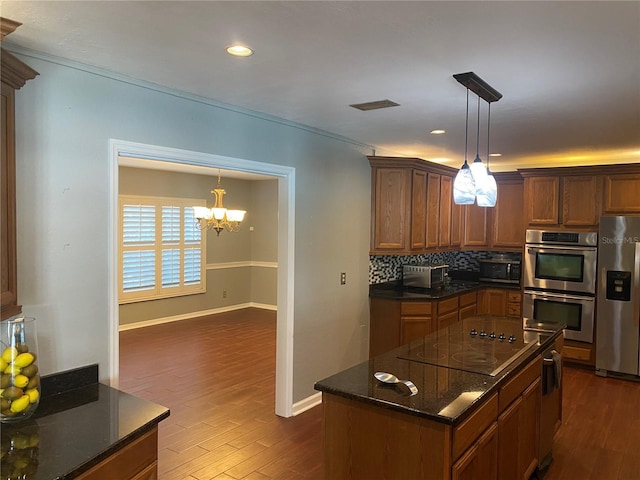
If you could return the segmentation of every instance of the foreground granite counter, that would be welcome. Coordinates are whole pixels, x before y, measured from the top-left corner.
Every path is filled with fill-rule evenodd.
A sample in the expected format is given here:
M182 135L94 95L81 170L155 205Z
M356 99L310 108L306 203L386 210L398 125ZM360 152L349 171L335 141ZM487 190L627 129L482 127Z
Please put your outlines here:
M79 476L157 427L158 423L169 416L169 409L104 385L97 382L97 367L64 373L63 378L42 378L43 394L39 407L31 418L15 424L2 424L2 478L22 478L36 480L71 479ZM23 454L18 463L11 461L8 451L14 446L13 455ZM19 476L18 466L29 475Z

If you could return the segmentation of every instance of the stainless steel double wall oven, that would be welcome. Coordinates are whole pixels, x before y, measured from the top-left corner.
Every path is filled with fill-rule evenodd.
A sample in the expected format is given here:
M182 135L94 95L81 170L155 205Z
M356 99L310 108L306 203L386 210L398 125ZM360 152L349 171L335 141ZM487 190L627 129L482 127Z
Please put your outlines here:
M597 265L597 232L578 232L527 230L524 257L524 280L523 315L526 326L539 326L552 323L566 323L565 338L589 343L593 343Z

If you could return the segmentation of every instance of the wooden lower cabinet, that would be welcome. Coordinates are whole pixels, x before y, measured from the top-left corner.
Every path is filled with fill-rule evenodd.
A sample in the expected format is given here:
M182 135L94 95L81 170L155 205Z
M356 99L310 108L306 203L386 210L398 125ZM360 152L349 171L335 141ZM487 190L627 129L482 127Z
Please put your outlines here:
M499 449L498 464L499 478L509 479L528 480L538 465L538 460L540 401L540 381L538 377L520 396L516 398L506 410L500 414L498 421L499 437Z
M422 337L434 331L435 329L432 313L432 302L401 302L400 307L400 346Z
M132 441L132 442L76 478L80 480L153 480L157 479L158 428L156 427L151 431Z
M520 316L520 292L495 288L463 293L443 300L425 301L406 301L374 297L370 298L370 331L369 354L370 358L417 339L469 317L478 314L487 314Z
M475 292L470 292L460 295L459 300L459 320L461 321L466 318L475 315L477 311L477 292L473 291Z
M521 295L520 291L512 291L504 289L494 288L486 288L478 292L478 314L490 314L504 316L521 316Z
M456 462L452 468L452 480L492 480L498 478L498 463L495 461L498 454L498 428L496 423L494 422L465 454Z

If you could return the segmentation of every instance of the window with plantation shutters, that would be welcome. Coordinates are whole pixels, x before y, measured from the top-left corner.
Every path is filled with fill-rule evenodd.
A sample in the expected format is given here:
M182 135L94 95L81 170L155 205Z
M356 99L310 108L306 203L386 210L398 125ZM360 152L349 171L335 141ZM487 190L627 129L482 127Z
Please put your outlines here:
M192 206L207 204L204 200L132 196L120 196L120 304L204 292L206 288L205 281L204 237L201 233Z

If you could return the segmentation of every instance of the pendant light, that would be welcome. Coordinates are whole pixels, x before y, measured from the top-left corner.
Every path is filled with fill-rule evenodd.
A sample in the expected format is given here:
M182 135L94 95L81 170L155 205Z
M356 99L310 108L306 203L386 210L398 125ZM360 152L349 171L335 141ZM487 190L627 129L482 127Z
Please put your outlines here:
M487 207L495 207L497 199L497 185L494 177L491 173L489 167L489 159L490 151L489 147L490 139L490 111L491 103L488 101L488 112L487 116L488 120L487 133L487 161L486 176L484 180L477 189L476 195L476 199L478 206Z
M454 203L461 205L473 204L475 200L476 188L471 170L467 162L468 140L469 90L467 87L466 119L465 128L465 155L463 164L456 176L454 181L453 190Z
M467 88L467 108L465 142L465 162L456 176L453 195L455 204L472 204L477 201L478 206L489 207L495 206L497 198L497 188L495 179L489 170L489 140L490 104L503 98L500 93L471 71L452 75L458 82ZM478 97L477 117L477 155L470 167L467 162L468 132L468 102L469 90L473 91ZM488 112L487 145L487 168L483 164L479 154L480 114L480 98L484 99L489 105ZM468 187L472 185L472 190Z

